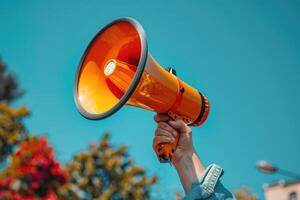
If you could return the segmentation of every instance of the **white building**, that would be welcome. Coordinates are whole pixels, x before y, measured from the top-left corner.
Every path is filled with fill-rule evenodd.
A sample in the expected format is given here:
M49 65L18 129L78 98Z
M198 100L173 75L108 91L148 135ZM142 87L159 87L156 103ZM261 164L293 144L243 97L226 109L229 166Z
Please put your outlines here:
M277 183L266 185L264 187L264 191L266 200L300 200L300 180L296 181L290 182L285 181L281 181Z

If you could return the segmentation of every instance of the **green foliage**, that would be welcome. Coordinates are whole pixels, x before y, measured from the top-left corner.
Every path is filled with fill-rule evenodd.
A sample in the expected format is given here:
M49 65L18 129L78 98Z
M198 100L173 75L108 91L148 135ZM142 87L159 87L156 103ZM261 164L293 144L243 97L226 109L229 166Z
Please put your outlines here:
M82 152L75 156L73 162L69 164L67 164L66 169L68 171L70 178L70 182L61 192L61 199L68 199L67 196L72 195L74 199L91 199L95 200L122 199L133 199L137 200L142 199L150 199L149 194L150 186L155 183L156 177L147 178L143 169L133 164L127 153L127 146L122 146L116 149L114 149L109 143L109 134L106 133L98 145L90 145L89 152L86 153Z
M12 153L15 146L21 141L26 138L27 134L24 127L22 123L23 118L29 115L29 111L26 107L22 107L18 109L13 109L7 105L10 101L20 96L23 93L19 90L17 82L14 77L10 74L6 74L6 68L4 64L0 61L0 162L2 162L8 155Z
M10 101L15 99L23 94L23 93L18 87L17 81L15 79L12 75L13 74L7 74L5 65L0 61L0 101L3 101L10 102Z
M23 93L18 89L18 85L12 74L5 74L5 65L0 62L0 163L11 155L7 163L5 169L0 172L0 199L49 200L81 200L85 199L89 200L128 199L150 199L149 191L151 187L156 181L156 177L147 178L144 170L138 166L134 165L127 152L127 147L123 146L116 148L112 147L109 141L109 134L105 134L99 144L91 145L88 152L81 152L74 157L73 161L65 166L66 175L55 158L51 146L48 146L46 138L39 138L31 136L27 133L22 120L29 115L29 110L25 107L15 109L7 105L12 101Z
M14 147L20 143L21 141L27 137L27 134L23 125L22 120L24 117L28 116L29 112L27 108L26 107L22 107L18 109L14 109L10 107L6 104L4 103L0 103L0 162L2 161L9 155L13 152Z

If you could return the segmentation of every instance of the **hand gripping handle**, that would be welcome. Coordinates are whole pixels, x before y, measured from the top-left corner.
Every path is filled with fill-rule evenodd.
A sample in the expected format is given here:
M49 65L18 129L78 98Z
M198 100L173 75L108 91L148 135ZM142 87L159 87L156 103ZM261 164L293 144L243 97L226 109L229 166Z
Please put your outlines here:
M180 136L179 133L176 137L174 142L172 143L161 143L156 146L155 149L156 154L160 162L163 163L172 162L172 159L176 149Z

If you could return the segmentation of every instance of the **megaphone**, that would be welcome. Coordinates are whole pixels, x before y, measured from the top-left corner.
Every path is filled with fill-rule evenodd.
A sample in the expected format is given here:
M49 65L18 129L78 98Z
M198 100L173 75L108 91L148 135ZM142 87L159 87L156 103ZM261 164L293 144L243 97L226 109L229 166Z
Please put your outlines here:
M103 119L110 116L120 109L122 106L127 105L138 107L159 113L167 113L172 119L182 119L187 125L197 126L201 125L207 118L209 111L209 103L207 98L198 91L177 77L175 70L171 68L165 69L157 63L148 51L147 46L146 36L143 28L139 22L132 18L121 18L110 23L100 30L90 42L81 59L76 75L73 93L76 105L79 111L85 118L94 120ZM157 156L161 162L167 162L171 160L177 145L179 137L178 136L173 144L159 144L155 149Z

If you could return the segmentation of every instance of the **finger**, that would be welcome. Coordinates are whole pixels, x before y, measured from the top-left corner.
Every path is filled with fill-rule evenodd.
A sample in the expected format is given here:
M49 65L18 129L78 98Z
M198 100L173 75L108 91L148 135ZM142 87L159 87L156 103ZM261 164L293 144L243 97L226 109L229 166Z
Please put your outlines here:
M157 123L162 122L166 122L170 120L170 117L168 115L164 114L161 114L159 113L155 115L154 118L154 119Z
M166 131L170 134L171 134L172 137L176 137L178 133L177 132L176 130L167 123L165 122L159 122L158 125L158 129L161 129Z
M175 129L180 131L181 132L185 132L190 131L190 128L181 120L178 120L174 121L169 121L168 124Z
M172 143L172 141L170 137L162 136L156 136L153 141L153 148L158 147L156 146L162 143Z
M177 136L175 136L170 132L163 129L158 128L155 133L155 136L164 136L170 138L171 140L175 140L175 137Z

